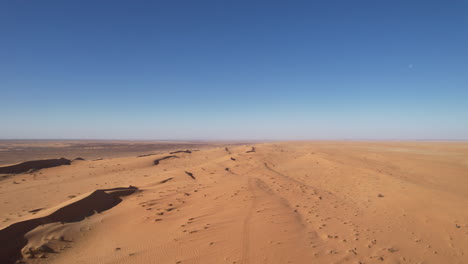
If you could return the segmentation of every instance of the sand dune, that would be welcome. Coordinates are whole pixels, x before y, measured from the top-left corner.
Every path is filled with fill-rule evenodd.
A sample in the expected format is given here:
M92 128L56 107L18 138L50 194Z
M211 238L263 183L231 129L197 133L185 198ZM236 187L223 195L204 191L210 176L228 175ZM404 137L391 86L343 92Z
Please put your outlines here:
M70 165L71 161L67 159L63 158L59 158L61 159L52 159L40 160L28 161L17 164L6 166L4 166L0 167L0 174L10 174L27 172L27 171L53 167L65 165Z
M179 151L175 151L168 153L170 154L185 153L189 153L189 154L193 152L189 150L177 150Z
M159 154L180 149L207 148L218 145L223 146L234 143L218 142L189 142L177 141L173 142L169 141L126 141L118 140L119 141L106 140L102 141L90 140L0 140L0 165L12 164L22 162L27 160L54 159L58 157L66 157L70 158L77 157L82 157L89 160L101 158L105 158L128 157L150 153L155 154Z
M180 151L174 159L169 152L156 155L74 162L69 166L42 169L38 172L16 175L0 182L1 213L0 240L2 263L9 259L21 258L28 263L468 263L468 143L405 142L295 142L219 147L192 152ZM112 189L116 186L130 186L140 188L134 195L122 196L135 192L134 188Z
M48 215L43 211L41 216L30 219L17 222L10 225L0 231L0 261L3 263L13 263L22 258L21 253L22 248L25 256L33 259L37 253L45 253L40 251L45 248L50 252L56 252L45 244L33 249L32 247L26 247L27 241L25 234L31 231L39 226L57 222L64 223L75 222L79 221L96 213L100 213L113 207L122 201L119 197L131 194L138 189L132 186L127 188L118 188L98 190L84 196L65 203L57 207L46 211L54 211ZM41 211L37 209L29 211L33 213Z
M172 155L168 155L170 156L165 156L161 158L159 158L153 161L154 166L155 165L157 165L161 162L160 161L171 158L179 158L178 156Z

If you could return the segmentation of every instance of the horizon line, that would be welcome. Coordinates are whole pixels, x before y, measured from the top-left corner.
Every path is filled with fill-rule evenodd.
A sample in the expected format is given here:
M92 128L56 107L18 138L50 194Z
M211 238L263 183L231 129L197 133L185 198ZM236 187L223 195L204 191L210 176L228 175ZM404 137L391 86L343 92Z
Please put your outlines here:
M450 141L454 142L463 141L468 141L468 138L462 139L455 139L433 138L409 138L405 139L391 138L380 138L376 139L356 138L355 139L351 138L348 139L344 138L339 138L333 139L329 138L301 139L136 139L114 138L116 139L108 138L91 138L87 139L67 138L0 138L0 141L21 141L19 140L32 141L36 140L39 141L158 141L195 142L205 142L226 141L241 142L239 141L261 142L265 142L300 141Z

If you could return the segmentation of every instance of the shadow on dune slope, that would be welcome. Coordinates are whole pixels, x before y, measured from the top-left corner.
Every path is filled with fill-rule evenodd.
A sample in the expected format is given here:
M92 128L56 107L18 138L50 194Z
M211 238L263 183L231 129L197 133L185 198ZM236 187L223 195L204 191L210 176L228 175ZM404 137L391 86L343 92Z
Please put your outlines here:
M178 158L180 157L173 155L169 155L171 156L167 156L154 160L154 165L158 165L160 162L160 161L171 158Z
M85 197L76 201L65 205L49 215L19 222L12 224L4 229L0 230L0 263L13 263L22 258L21 250L28 242L24 236L30 231L41 225L57 222L65 223L82 221L85 217L93 215L97 212L101 212L110 209L118 204L123 200L119 197L132 194L139 188L131 186L129 187L122 187L110 189L102 189L96 190Z
M26 172L30 170L34 170L53 167L64 165L70 165L71 161L67 159L63 158L59 158L61 159L54 159L38 160L28 161L21 163L13 165L0 167L0 173L8 174L17 173L21 173Z

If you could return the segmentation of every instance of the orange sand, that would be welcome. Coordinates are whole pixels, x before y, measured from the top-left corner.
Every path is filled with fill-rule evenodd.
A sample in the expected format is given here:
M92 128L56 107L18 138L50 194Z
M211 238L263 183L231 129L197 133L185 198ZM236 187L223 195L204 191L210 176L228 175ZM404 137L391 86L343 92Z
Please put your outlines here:
M189 153L163 154L141 157L112 158L95 161L73 161L71 165L44 169L34 172L14 175L0 181L0 229L28 220L49 215L91 195L96 189L135 186L140 189L129 195L118 197L121 201L98 212L84 210L85 215L70 220L46 223L33 229L23 237L28 241L19 253L26 263L269 263L468 263L468 143L408 142L289 142L213 148ZM171 155L179 157L162 159L156 166L153 161ZM81 212L88 204L78 207L75 212ZM91 204L102 202L98 196ZM1 254L7 250L0 247Z

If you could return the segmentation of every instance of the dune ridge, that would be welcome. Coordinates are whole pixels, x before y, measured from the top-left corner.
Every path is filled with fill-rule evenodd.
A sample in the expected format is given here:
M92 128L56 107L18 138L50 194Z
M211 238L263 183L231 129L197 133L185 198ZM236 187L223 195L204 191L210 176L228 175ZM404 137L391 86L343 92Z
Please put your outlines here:
M9 174L11 174L27 172L31 170L37 170L39 169L55 167L65 165L70 165L71 161L67 159L63 158L59 158L61 159L50 159L38 160L28 161L17 164L6 166L4 166L0 167L0 173Z
M129 195L135 192L138 188L132 186L128 187L121 187L109 189L100 189L92 192L84 197L62 205L51 214L15 223L1 230L0 231L0 263L14 263L22 257L21 250L27 243L24 235L38 226L56 222L64 223L80 221L89 216L109 209L117 205L122 201L119 197Z
M68 203L80 200L89 195L89 190L105 190L115 186L138 186L141 191L130 196L117 206L86 219L62 225L58 222L39 226L23 235L29 241L20 251L26 258L30 249L42 252L33 259L25 259L31 264L100 263L178 263L182 264L211 263L264 263L273 264L296 263L468 263L468 212L466 208L468 201L468 143L420 142L275 142L235 146L219 146L181 155L155 165L153 156L142 157L108 158L98 161L85 160L38 173L18 174L0 182L0 224L9 226L49 215ZM72 196L77 197L53 209L50 205L60 203ZM156 158L170 156L169 151Z
M169 152L169 154L186 153L190 154L193 152L189 150L179 150L177 151Z
M154 160L153 163L155 165L159 165L160 161L167 159L174 158L179 158L178 156L172 155L168 155L170 156L165 156L161 158Z

